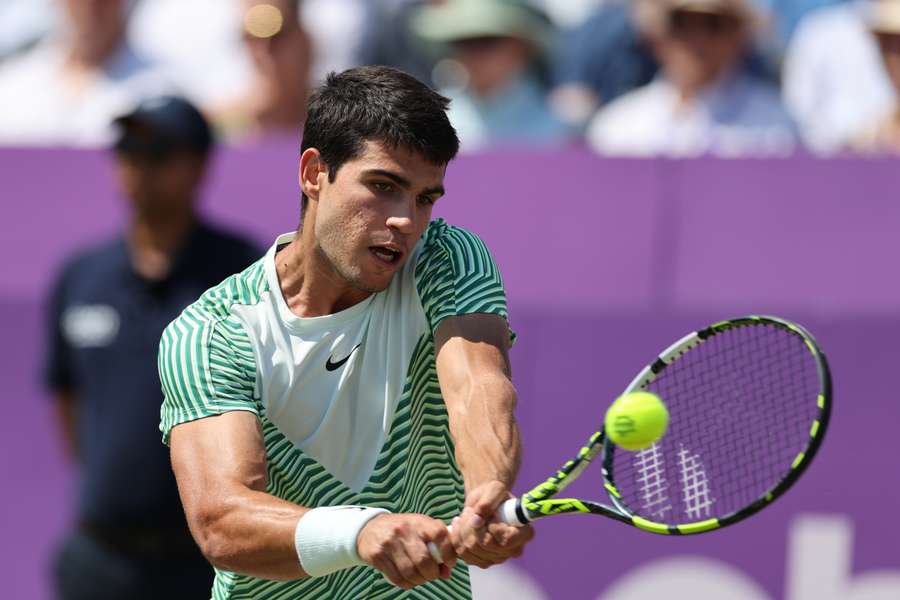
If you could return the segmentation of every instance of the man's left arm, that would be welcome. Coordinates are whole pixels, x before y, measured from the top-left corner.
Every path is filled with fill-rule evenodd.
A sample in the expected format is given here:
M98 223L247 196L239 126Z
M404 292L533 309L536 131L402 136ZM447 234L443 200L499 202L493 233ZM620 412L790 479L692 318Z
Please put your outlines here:
M510 490L519 469L521 450L520 437L515 418L516 393L511 381L508 355L509 331L506 319L500 315L478 313L447 317L442 320L435 332L436 364L439 382L449 415L450 431L455 443L457 461L463 474L466 493L464 511L453 523L453 539L459 555L468 563L485 568L521 554L524 546L534 536L531 527L518 528L494 521L494 514L501 503L512 496Z

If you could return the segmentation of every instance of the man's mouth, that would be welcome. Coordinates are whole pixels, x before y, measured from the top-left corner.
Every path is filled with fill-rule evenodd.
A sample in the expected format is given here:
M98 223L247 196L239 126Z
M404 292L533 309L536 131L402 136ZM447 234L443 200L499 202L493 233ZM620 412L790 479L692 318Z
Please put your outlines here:
M403 252L395 248L383 246L372 246L368 249L376 258L384 263L391 265L397 264L401 259L403 255Z

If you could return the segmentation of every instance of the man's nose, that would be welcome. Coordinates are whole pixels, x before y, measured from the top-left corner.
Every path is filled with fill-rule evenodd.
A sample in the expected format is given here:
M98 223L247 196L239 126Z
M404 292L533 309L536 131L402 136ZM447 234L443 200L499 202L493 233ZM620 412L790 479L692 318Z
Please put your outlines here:
M404 233L411 233L414 226L414 208L412 208L411 203L403 202L402 207L398 206L387 219L386 223L388 227L396 229Z

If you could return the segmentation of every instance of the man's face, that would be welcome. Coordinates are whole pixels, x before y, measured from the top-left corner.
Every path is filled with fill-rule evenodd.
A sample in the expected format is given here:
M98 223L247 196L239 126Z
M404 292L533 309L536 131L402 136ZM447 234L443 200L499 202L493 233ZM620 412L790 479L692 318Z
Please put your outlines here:
M316 204L314 230L317 251L324 257L341 279L355 289L368 293L377 292L386 289L394 275L406 261L430 221L433 204L444 193L443 182L446 165L433 165L418 154L402 148L390 148L379 142L368 141L362 155L340 166L332 183L328 181L327 168L318 177L320 188Z
M728 13L709 13L686 10L672 10L668 16L666 30L654 45L658 59L662 65L668 78L678 86L699 89L717 81L740 61L746 46L746 25L738 16Z

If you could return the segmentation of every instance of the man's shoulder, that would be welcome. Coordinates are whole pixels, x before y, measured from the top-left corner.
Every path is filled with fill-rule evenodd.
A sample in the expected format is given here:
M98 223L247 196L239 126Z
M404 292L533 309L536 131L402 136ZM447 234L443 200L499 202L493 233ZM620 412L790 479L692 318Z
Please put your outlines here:
M422 242L423 250L432 250L439 247L445 247L448 245L484 244L479 236L465 228L449 224L442 217L434 220L430 223L422 237Z
M436 286L441 287L447 284L457 284L467 279L473 281L485 277L499 280L499 272L496 262L487 245L478 235L465 228L448 224L442 219L437 219L431 223L423 236L415 265L415 276L417 286L426 288Z
M466 263L473 263L492 262L492 258L484 241L476 234L463 227L452 225L439 218L431 222L422 237L415 267L416 277L420 278L426 270L441 266L446 261L462 261Z

